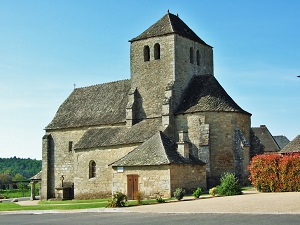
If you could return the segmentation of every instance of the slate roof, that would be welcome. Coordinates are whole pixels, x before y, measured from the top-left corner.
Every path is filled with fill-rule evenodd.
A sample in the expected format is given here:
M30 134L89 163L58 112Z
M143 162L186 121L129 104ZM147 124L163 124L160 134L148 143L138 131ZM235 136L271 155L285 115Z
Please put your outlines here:
M141 34L138 36L130 40L130 42L132 42L144 39L172 34L177 34L181 36L200 43L210 47L212 47L207 44L192 31L179 17L173 14L169 13L167 13L167 14Z
M245 113L251 115L251 114L245 111L235 103L235 102L227 93L219 83L213 75L198 75L193 77L185 91L182 98L180 103L175 112L176 114L183 113L204 112L208 111L229 112L236 112Z
M125 126L121 127L111 127L88 129L80 140L74 147L75 150L80 149L88 149L100 147L103 147L119 145L128 144L141 143L147 140L157 132L161 129L161 121L158 119L148 119L140 122L129 128Z
M300 135L297 135L294 139L283 148L280 152L281 153L285 153L300 152Z
M126 118L126 106L128 99L127 95L130 89L130 80L122 80L114 82L101 84L82 88L76 88L62 104L59 108L54 118L46 128L46 129L56 129L76 127L89 126L107 124L112 124L124 122Z
M126 155L122 158L111 164L113 166L145 166L158 165L179 164L204 164L202 161L194 159L187 159L180 155L177 151L177 144L169 138L161 131L154 134L151 138L135 149Z
M273 137L275 140L280 149L281 149L287 145L290 141L289 140L286 136L282 135L276 135L278 136L273 136Z
M42 180L42 171L38 172L37 174L30 178L30 180Z
M265 148L264 147L264 152L279 152L280 149L275 140L271 134L268 129L265 125L261 125L260 127L252 127L252 129L254 133L258 138L262 144L263 144Z

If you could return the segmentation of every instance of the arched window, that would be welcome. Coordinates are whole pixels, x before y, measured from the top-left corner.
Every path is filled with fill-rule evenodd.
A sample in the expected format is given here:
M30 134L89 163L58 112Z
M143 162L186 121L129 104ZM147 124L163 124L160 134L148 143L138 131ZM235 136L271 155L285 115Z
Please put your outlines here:
M200 54L198 49L196 52L196 60L198 67L200 64Z
M149 46L144 46L144 60L145 62L150 60L150 50Z
M194 51L192 46L190 49L190 63L194 63Z
M154 46L154 58L155 60L160 59L160 46L157 42Z
M89 166L89 178L93 178L96 177L96 165L95 161L91 160L93 161L90 161Z

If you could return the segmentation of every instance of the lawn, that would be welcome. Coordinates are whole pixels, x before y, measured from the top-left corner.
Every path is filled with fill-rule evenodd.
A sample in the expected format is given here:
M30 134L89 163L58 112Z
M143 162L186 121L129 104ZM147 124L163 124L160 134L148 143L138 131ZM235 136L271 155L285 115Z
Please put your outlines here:
M35 206L21 206L16 203L10 203L12 202L6 203L7 202L0 203L0 211L10 211L31 210L65 210L80 209L99 208L103 208L107 206L108 204L109 199L95 199L91 200L77 200L55 201L41 201ZM158 202L154 199L150 200L143 200L141 203L142 205L155 204ZM134 201L129 201L126 203L126 207L134 206L138 205L136 201L132 200ZM168 200L172 200L170 199L165 199Z

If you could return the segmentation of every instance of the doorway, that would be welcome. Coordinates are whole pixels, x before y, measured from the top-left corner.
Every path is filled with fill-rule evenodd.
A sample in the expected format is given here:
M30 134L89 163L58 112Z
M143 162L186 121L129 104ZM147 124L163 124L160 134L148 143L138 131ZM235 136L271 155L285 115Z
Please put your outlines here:
M138 192L138 175L134 174L132 175L127 175L127 196L129 200L133 200L135 197L135 193Z

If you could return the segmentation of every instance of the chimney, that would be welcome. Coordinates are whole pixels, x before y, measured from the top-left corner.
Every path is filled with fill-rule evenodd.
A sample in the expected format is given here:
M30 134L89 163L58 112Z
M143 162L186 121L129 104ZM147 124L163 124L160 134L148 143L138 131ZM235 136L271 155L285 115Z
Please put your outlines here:
M178 146L178 151L184 158L189 159L189 143L185 140L187 140L187 135L188 133L183 131L179 131L179 142L177 142Z

